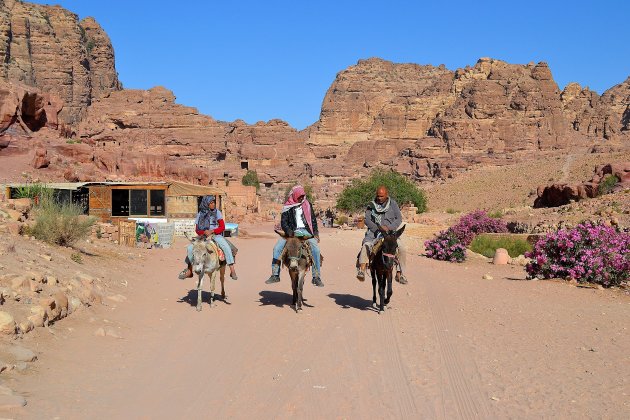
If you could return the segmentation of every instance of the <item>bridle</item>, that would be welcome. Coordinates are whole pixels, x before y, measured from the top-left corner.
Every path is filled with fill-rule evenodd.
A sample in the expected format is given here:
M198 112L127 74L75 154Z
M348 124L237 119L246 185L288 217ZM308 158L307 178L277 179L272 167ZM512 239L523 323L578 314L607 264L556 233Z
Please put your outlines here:
M303 256L303 250L304 244L303 242L300 246L298 256L288 256L289 260L294 261L299 261Z

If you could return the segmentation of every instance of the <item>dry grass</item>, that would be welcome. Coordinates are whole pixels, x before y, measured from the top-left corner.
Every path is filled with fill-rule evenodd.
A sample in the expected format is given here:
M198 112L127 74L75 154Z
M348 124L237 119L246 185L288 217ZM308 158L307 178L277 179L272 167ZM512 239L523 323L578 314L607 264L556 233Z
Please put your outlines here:
M558 156L545 157L535 161L524 162L502 167L480 167L459 175L442 184L426 188L429 210L435 212L442 212L456 210L464 212L480 209L493 211L531 206L536 198L536 190L538 186L561 182L572 183L581 183L591 179L595 166L603 164L630 160L630 152L624 152L593 154L582 151Z

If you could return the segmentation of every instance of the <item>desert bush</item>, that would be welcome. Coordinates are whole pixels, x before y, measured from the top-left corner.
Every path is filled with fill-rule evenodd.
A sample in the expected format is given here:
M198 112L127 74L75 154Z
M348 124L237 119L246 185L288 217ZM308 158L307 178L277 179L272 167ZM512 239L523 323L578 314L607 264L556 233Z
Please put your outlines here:
M72 253L70 259L71 257L71 260L79 264L83 264L83 262L82 255L79 253Z
M438 260L454 262L461 262L465 260L465 254L466 248L451 230L449 229L439 233L437 237L431 240L425 242L426 256Z
M488 215L490 218L499 219L503 217L503 213L501 210L498 210L488 213Z
M34 209L35 223L31 230L32 235L41 240L54 244L64 246L69 246L80 240L89 236L92 226L95 222L94 218L84 216L82 207L73 203L65 203L61 204L51 199L47 199Z
M599 284L608 287L620 284L629 280L630 276L630 233L618 231L612 227L597 223L585 221L571 229L563 229L548 234L536 243L533 250L525 255L533 260L526 267L527 272L530 277L549 278L572 278L580 282L587 282Z
M376 190L378 186L383 185L387 187L390 197L394 198L399 205L411 203L417 208L417 213L421 213L427 210L425 193L412 182L402 175L396 172L390 171L385 171L377 169L373 171L369 177L365 180L358 178L354 179L350 185L346 186L337 199L336 207L341 210L352 212L360 211L365 209L368 203L374 199Z
M340 225L347 224L349 220L348 216L344 215L339 215L335 220L335 224Z
M610 193L618 182L619 182L619 180L616 176L611 174L611 175L606 176L603 181L599 184L598 189L598 195L604 195Z
M500 233L507 232L507 228L506 223L501 220L488 217L485 211L481 210L477 210L461 217L456 225L452 226L448 230L440 232L436 238L429 240L425 242L426 255L431 258L454 262L462 262L465 258L465 249L471 243L475 236L481 233Z
M531 244L525 240L520 238L500 237L494 238L489 236L479 235L474 238L469 247L472 251L483 255L492 258L498 248L505 248L508 252L509 256L513 258L531 251L533 248Z
M449 214L455 214L459 212L455 209L450 207L446 209L446 213Z
M260 183L258 177L257 172L253 170L248 170L246 174L243 176L242 181L242 185L248 186L252 186L256 187L257 192L258 191L260 187Z

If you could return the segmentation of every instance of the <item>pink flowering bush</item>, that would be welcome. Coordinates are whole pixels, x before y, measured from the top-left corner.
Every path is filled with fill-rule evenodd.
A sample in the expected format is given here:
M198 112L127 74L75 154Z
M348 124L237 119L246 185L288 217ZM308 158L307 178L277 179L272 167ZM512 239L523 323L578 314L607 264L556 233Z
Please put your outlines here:
M438 260L454 262L460 262L464 261L466 248L450 229L440 232L436 238L425 242L426 256Z
M507 226L505 222L499 219L492 218L488 216L486 211L482 210L477 210L461 217L457 224L444 231L440 232L436 238L425 242L426 254L430 258L447 261L456 262L462 262L465 258L465 249L471 243L475 236L481 233L496 233L507 232Z
M571 277L580 282L587 282L600 284L606 287L617 285L630 279L630 233L617 231L611 227L587 221L582 223L571 229L564 229L550 233L535 244L534 250L525 255L533 260L526 267L527 272L530 277L549 278L562 278Z

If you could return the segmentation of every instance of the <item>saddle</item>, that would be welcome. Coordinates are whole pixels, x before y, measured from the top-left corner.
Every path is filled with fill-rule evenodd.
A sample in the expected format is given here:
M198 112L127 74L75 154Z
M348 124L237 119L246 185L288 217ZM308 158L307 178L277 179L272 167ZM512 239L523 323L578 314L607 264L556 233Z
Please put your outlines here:
M369 250L368 258L368 262L365 270L369 270L370 267L373 259L381 248L384 241L384 238L380 237L375 240L375 241ZM359 260L359 255L358 253L357 256L356 263L356 267L359 268L360 267ZM396 257L398 257L398 249L396 252Z
M216 253L218 257L220 262L226 261L225 260L225 255L224 253L214 240L209 240L211 241L207 241L207 243L206 247L208 251Z
M214 240L208 240L207 243L206 248L210 251L212 251L216 253L219 258L220 263L225 261L225 255L223 251ZM233 255L235 258L238 251L238 248L230 241L226 239L227 242L231 249Z
M306 258L307 264L307 269L314 265L314 259L311 247L309 242L305 241L302 245L303 251L302 256ZM286 246L284 247L280 255L279 259L284 265L284 259L286 250ZM323 256L320 251L320 266L323 265Z

